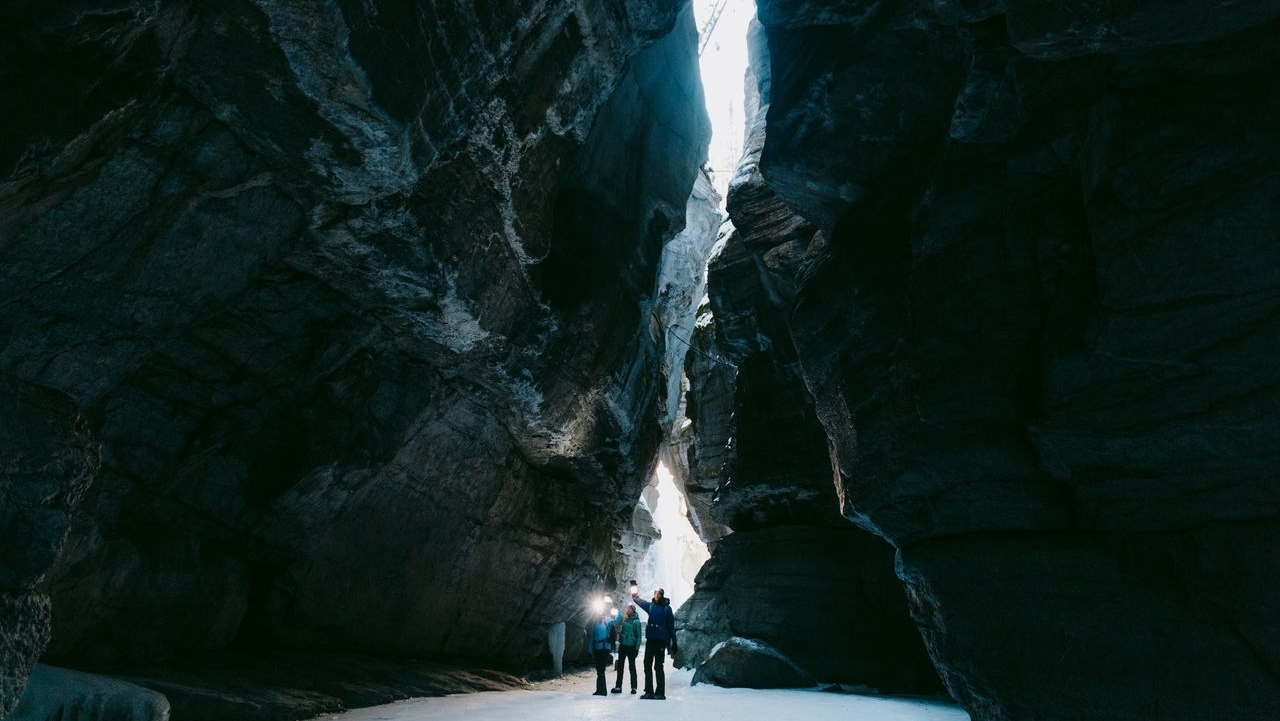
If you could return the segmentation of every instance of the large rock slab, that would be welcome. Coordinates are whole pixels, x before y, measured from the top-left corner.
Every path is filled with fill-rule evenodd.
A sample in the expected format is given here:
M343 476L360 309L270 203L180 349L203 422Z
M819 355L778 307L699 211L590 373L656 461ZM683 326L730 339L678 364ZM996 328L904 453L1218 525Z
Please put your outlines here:
M170 705L168 699L160 693L123 680L48 666L40 664L31 671L29 685L17 707L7 719L11 721L167 721L170 717Z
M776 688L799 688L815 686L814 682L805 671L768 644L734 636L716 645L706 660L699 664L692 679L692 684L707 683L729 688L742 687L759 689Z

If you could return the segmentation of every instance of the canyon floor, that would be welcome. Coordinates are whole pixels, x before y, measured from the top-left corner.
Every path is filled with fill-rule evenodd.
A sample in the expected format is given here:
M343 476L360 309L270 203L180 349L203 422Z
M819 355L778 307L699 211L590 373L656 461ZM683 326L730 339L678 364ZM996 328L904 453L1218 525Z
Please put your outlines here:
M674 670L667 673L667 700L647 701L626 692L602 697L594 696L594 671L586 670L567 673L560 678L534 683L527 689L473 693L431 698L418 698L319 718L336 721L562 721L566 719L603 720L657 717L667 721L704 721L803 718L809 721L831 721L851 719L862 721L968 721L969 715L958 706L933 699L908 698L828 692L816 689L794 690L727 689L704 684L691 686L692 671Z

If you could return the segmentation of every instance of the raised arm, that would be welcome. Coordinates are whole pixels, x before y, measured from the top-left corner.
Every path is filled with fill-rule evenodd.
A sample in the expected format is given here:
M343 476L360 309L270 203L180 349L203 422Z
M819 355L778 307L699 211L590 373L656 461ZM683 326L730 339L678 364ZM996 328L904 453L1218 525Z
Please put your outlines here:
M631 596L632 603L634 603L648 615L650 613L651 603L642 599L637 596Z

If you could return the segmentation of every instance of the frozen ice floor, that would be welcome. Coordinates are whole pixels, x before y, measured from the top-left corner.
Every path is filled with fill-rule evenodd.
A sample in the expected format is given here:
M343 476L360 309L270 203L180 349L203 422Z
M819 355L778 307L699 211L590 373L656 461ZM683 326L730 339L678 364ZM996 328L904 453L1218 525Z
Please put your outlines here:
M669 670L667 674L667 701L643 700L628 693L629 688L624 681L624 692L603 697L594 696L594 672L588 670L531 685L529 689L414 699L319 718L343 721L523 721L622 720L634 721L646 717L667 721L787 721L794 719L812 721L969 721L968 713L956 705L918 699L865 696L809 690L771 690L725 689L705 684L690 687L691 671Z

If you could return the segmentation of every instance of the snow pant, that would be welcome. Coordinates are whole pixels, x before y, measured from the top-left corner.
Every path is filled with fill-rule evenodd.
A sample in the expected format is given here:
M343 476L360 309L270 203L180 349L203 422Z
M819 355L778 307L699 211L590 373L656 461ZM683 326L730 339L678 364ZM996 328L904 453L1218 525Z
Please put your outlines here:
M613 659L609 651L605 650L595 650L593 653L597 676L596 693L601 694L607 694L606 675L606 670L611 664Z
M619 653L615 668L616 670L616 679L614 688L618 689L622 689L623 673L624 667L629 661L630 667L630 682L632 691L635 691L637 687L637 675L636 660L639 649L635 646L621 645L619 648Z
M668 642L654 639L647 639L645 643L644 669L645 693L665 696L665 653Z

